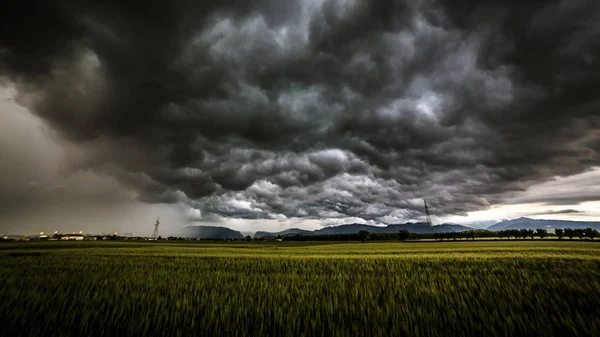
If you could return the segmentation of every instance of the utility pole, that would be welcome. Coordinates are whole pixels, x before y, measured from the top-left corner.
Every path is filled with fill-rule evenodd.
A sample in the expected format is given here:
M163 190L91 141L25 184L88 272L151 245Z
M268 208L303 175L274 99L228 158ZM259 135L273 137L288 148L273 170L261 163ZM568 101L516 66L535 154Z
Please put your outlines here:
M427 202L424 198L424 203L426 218L426 222L428 225L432 234L433 234L433 227L430 214L427 203Z

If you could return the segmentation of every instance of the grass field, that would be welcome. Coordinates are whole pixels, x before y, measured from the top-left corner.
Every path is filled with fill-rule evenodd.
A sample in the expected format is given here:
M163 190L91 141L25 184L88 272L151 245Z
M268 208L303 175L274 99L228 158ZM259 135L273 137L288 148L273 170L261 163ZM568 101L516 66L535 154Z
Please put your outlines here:
M0 334L6 336L389 336L600 336L600 243L577 241L477 241L467 242L312 244L306 243L190 244L168 243L80 242L14 243L0 245Z

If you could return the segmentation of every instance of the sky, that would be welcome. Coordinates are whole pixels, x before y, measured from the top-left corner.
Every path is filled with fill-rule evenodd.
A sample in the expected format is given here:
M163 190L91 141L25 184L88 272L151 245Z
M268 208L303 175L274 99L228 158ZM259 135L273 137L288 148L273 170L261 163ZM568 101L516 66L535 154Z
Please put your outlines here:
M297 227L311 229L346 223L390 224L424 220L423 199L427 200L434 221L478 225L518 217L600 221L600 3L596 1L512 1L494 2L434 0L402 1L321 0L193 1L176 0L126 1L6 1L1 5L4 16L0 28L0 232L23 233L42 231L129 232L149 236L159 215L163 233L175 232L185 225L225 226L247 232Z

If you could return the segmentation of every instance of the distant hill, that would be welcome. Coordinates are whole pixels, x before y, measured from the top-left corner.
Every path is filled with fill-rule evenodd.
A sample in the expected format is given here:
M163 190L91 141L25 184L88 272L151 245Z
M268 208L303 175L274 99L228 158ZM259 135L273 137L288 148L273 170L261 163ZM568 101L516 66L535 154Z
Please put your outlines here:
M189 226L182 229L181 234L182 236L191 238L212 239L243 239L244 235L240 232L224 227L200 226Z
M312 234L313 232L309 230L305 230L296 228L292 228L283 231L277 232L273 232L259 231L255 233L253 237L256 238L274 238L280 235L282 236L289 235L303 234L304 235L308 234Z
M331 226L322 228L314 231L310 234L353 234L358 233L362 230L366 230L370 232L383 232L378 230L385 227L380 227L361 224L349 224L347 225Z
M384 232L397 232L401 230L406 230L412 233L431 233L431 229L435 233L458 232L473 230L474 228L466 226L455 224L445 224L435 225L430 228L428 224L424 223L407 223L403 224L390 225L384 228L388 229Z
M456 224L441 224L430 227L425 223L406 223L404 224L393 224L385 226L374 226L362 224L351 224L325 227L313 231L296 228L289 229L278 232L257 231L253 237L258 239L275 238L278 236L309 235L355 234L363 230L373 233L396 233L403 229L413 233L423 234L432 232L436 233L459 232L471 230L475 228ZM571 221L561 220L541 220L522 217L522 218L505 221L497 223L487 228L489 231L496 231L508 229L517 229L560 228L564 229L569 228L573 229L580 228L592 228L600 230L600 222ZM242 239L246 236L240 232L224 227L200 226L189 226L182 230L180 235L185 237L209 239Z
M592 228L600 230L600 222L573 221L559 220L550 220L534 219L524 217L516 219L503 221L489 227L488 230L493 231L498 231L508 229L533 229L549 227L566 229L569 228L573 229L582 228Z
M445 224L434 226L431 229L427 223L407 223L405 224L396 224L385 226L374 226L362 224L351 224L325 227L317 230L312 231L299 229L290 229L280 232L271 233L269 232L257 232L254 237L257 238L273 238L279 235L283 236L300 234L305 235L320 235L343 234L355 234L363 230L373 233L396 233L401 230L407 230L412 233L430 233L432 229L434 233L451 232L460 232L474 229L473 228L454 224Z
M478 229L486 229L491 226L499 222L496 220L481 220L479 221L470 222L464 225L466 225L466 226Z

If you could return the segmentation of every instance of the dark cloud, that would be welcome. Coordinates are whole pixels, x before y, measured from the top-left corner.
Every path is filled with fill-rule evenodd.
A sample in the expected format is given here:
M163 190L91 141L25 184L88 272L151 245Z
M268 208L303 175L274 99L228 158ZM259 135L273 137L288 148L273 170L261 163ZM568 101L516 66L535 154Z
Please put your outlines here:
M0 23L0 73L19 89L18 102L49 124L64 139L70 170L84 169L113 176L124 186L136 192L142 202L188 203L208 215L254 219L286 217L331 218L354 217L369 221L392 222L421 216L422 198L427 198L435 215L458 214L483 209L537 183L580 172L600 163L600 100L595 92L600 85L600 4L590 1L477 2L473 1L273 1L149 1L142 6L128 1L86 2L7 1L1 4L8 18Z
M563 177L537 185L531 188L524 193L520 193L512 197L508 202L512 204L524 204L539 203L548 206L554 206L577 205L592 202L600 201L600 170L594 168L577 175L567 177Z
M571 214L582 214L586 212L574 209L565 209L563 210L553 210L538 212L528 214L528 216L550 215L554 215Z
M550 206L576 205L577 205L583 202L590 201L596 201L600 200L600 195L597 196L593 198L590 198L585 196L579 197L568 197L550 198L549 202L548 199L543 199L539 201L545 202L545 205Z
M63 148L55 142L51 131L40 120L6 97L12 97L12 90L1 88L0 93L0 211L2 217L0 224L0 234L31 234L41 232L53 232L57 230L62 232L83 231L87 233L99 234L107 232L136 232L140 235L151 235L153 222L160 214L162 222L160 233L174 233L180 227L186 207L182 205L171 205L143 204L134 200L135 193L121 185L105 173L96 173L89 171L73 171L66 167L62 167Z
M541 202L542 202L549 206L575 205L577 205L585 202L596 201L600 201L600 194L590 195L586 193L584 195L578 196L564 196L560 195L552 197L539 198L535 200Z

